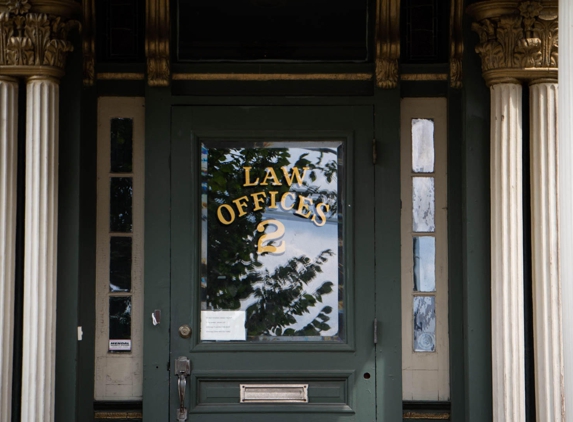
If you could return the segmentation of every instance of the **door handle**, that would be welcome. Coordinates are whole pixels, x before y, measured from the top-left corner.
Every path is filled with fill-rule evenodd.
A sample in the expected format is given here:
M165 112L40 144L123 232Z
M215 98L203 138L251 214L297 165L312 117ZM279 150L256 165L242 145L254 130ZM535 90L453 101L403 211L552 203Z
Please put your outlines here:
M191 363L187 357L182 356L177 358L175 362L175 375L178 379L177 381L180 406L177 412L177 422L183 422L187 420L187 409L185 406L185 397L187 380L185 379L191 374Z

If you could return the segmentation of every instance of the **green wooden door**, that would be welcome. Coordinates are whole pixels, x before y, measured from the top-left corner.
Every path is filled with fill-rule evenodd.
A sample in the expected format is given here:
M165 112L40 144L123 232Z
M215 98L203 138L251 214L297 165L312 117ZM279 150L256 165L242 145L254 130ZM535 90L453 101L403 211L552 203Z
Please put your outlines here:
M170 419L176 421L180 400L176 379L176 358L187 357L192 367L184 397L189 421L372 421L376 419L376 353L373 329L375 316L374 167L372 163L373 109L367 106L181 106L172 108L171 193L171 352ZM190 336L181 335L179 328L186 324L191 328Z

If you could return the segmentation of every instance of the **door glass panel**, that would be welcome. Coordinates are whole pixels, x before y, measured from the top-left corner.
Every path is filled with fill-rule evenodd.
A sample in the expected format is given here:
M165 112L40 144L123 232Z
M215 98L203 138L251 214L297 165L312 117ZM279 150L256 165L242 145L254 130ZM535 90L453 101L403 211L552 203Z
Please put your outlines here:
M431 236L426 236L422 237L418 236L413 236L413 254L414 260L413 267L414 291L423 292L431 292L435 291L435 238Z
M131 351L131 296L111 296L109 299L109 351Z
M431 177L413 177L413 190L412 194L413 206L413 232L433 232L435 229L435 194L434 179Z
M434 122L430 119L412 119L412 168L415 173L432 173L434 170Z
M344 294L343 235L344 213L343 141L319 141L271 142L211 140L203 142L201 155L202 209L201 299L202 340L243 341L344 341Z
M132 237L122 237L112 236L110 239L110 254L109 277L110 283L109 288L110 292L129 292L131 289L132 252Z
M122 232L127 233L132 232L132 211L133 189L132 177L112 177L110 183L110 232Z
M435 296L416 296L413 298L414 302L413 306L414 318L414 352L433 352L436 350L435 341L436 325L435 302Z
M111 173L130 173L133 169L133 119L129 118L115 118L110 120L111 132Z

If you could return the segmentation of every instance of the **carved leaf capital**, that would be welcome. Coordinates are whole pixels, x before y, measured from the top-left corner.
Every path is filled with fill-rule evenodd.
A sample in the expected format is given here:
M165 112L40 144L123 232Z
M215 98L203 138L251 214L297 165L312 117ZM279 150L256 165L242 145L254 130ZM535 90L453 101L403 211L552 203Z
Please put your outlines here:
M44 13L30 12L32 5L28 0L9 0L5 11L0 13L0 66L48 66L64 70L67 53L73 51L73 47L68 38L68 34L71 29L80 25L78 21Z
M475 50L480 55L482 62L482 71L489 74L498 72L509 71L515 76L521 71L530 76L532 69L539 69L558 68L558 20L556 12L556 1L536 1L532 0L511 2L498 0L491 0L473 4L467 11L477 19L472 25L472 29L479 35L479 41Z

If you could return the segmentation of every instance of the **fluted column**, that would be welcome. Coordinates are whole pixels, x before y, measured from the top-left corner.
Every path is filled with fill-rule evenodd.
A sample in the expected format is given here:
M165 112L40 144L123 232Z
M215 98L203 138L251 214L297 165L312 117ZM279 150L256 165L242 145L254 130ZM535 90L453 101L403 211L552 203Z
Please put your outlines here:
M466 10L475 19L472 28L480 37L475 49L481 58L483 76L492 93L491 147L492 263L492 326L493 412L495 421L520 422L525 420L523 264L523 234L521 151L522 134L521 125L521 83L528 82L555 81L558 69L559 53L559 14L557 0L488 0L471 3ZM558 303L559 293L555 270L557 263L557 221L555 213L555 172L551 173L555 162L555 145L550 145L555 121L543 121L553 112L554 100L549 100L550 93L542 85L532 88L533 101L539 101L544 93L548 95L547 100L538 111L532 104L532 147L542 150L532 150L533 258L535 309L535 326L536 398L539 422L559 421L558 401L562 391L559 387L560 380L555 360L559 352Z
M0 75L0 410L0 422L11 422L13 343L14 307L15 261L17 173L17 131L18 85L17 81Z
M530 86L531 178L531 208L533 295L536 408L538 421L564 422L563 389L563 366L561 324L561 302L559 272L558 226L557 203L558 198L557 149L557 112L558 90L557 81L533 81Z
M573 78L573 3L568 0L559 0L559 6L560 32L559 36L561 45L560 51L559 82L560 93L558 101L560 118L558 124L558 142L559 156L558 160L559 188L559 217L560 272L563 306L562 310L564 371L564 383L565 409L568 416L567 421L573 421L573 305L573 242L573 144L572 140L573 128Z
M59 87L57 81L48 77L29 77L27 85L26 155L25 255L24 278L24 304L22 421L33 421L52 422L54 418L56 326L56 284L58 173L58 133Z
M523 290L523 223L522 200L522 89L519 83L500 83L491 86L491 232L492 300L492 332L493 414L495 422L525 422L524 351Z

